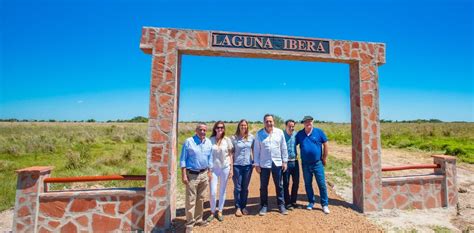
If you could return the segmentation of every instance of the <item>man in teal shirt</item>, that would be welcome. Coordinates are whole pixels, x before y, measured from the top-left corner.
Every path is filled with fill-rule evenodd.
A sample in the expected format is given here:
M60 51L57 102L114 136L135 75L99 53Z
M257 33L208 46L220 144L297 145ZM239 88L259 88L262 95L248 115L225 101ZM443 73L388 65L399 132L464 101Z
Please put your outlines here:
M299 172L299 163L297 158L297 154L295 138L296 133L294 132L295 128L295 121L290 119L285 122L286 128L284 132L285 139L287 144L288 155L288 159L287 170L283 174L283 185L285 202L287 210L292 210L296 207L296 203L298 194L299 180L300 175ZM289 188L290 176L292 181L291 193L290 195Z

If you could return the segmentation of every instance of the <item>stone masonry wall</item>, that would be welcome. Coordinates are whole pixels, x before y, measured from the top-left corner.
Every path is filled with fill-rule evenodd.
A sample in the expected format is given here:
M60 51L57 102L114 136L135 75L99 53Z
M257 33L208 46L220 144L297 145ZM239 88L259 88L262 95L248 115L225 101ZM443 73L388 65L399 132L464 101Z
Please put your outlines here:
M383 209L421 209L441 207L443 206L443 198L442 185L443 175L427 175L425 176L420 176L389 178L382 178L382 189Z
M457 202L456 165L455 167L456 161L455 157L442 155L433 155L434 163L440 165L440 168L434 169L434 174L424 175L420 175L393 177L386 177L382 178L382 193L383 209L423 209L455 206Z
M46 232L66 232L70 233L79 232L90 232L135 231L144 229L145 191L142 187L141 189L130 189L74 191L76 192L56 192L44 193L39 196L38 220L36 228L39 233Z
M15 206L13 226L14 232L34 232L36 224L37 218L38 199L40 194L43 193L45 188L43 180L50 176L52 167L39 167L32 167L21 169L16 171L18 174Z

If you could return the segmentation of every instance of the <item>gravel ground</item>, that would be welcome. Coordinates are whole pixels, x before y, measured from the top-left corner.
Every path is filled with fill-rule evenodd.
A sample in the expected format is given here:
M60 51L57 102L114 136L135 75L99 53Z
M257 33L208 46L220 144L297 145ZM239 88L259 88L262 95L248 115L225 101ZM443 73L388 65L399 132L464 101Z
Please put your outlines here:
M443 230L447 230L455 232L474 232L474 164L457 163L458 199L458 206L447 208L439 208L424 210L386 210L365 215L370 219L382 227L385 231L394 232L415 230L419 232L433 232ZM393 166L411 164L429 164L434 163L430 153L419 151L411 151L395 149L382 149L382 166ZM351 147L330 143L330 154L340 159L351 160ZM352 189L350 185L336 185L334 188L337 194L344 198L347 202L352 202ZM424 169L422 170L409 170L393 172L386 172L382 176L401 175L426 174L433 171ZM350 176L353 174L350 168L345 172Z
M224 221L222 222L215 220L205 227L196 227L194 232L301 232L329 232L340 231L344 232L355 231L362 231L381 232L382 228L373 223L362 214L354 210L352 204L345 201L339 196L328 186L329 196L329 207L331 211L330 215L326 215L321 211L321 207L318 203L313 210L306 210L307 199L302 176L300 180L298 202L301 208L290 211L288 215L281 215L278 211L276 201L274 185L271 180L269 187L269 213L265 216L259 216L258 213L260 207L259 190L259 174L254 171L249 192L249 200L248 209L251 214L241 217L234 216L233 189L233 182L229 181L227 188L226 195L227 199L225 203L224 214ZM175 229L179 232L183 231L185 219L184 214L184 209L180 208L177 212L178 216L175 223ZM207 202L204 217L205 219L210 213ZM315 180L314 185L315 194L319 195Z

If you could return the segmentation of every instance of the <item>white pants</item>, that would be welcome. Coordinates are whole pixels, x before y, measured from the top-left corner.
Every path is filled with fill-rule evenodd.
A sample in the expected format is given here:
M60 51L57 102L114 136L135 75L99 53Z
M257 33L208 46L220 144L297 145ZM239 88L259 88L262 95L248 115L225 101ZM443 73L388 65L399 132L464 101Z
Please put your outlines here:
M225 201L226 189L227 184L230 170L230 166L226 168L218 168L216 167L212 168L212 179L210 183L210 202L211 212L214 213L216 208L216 201L217 203L216 197L218 181L219 183L219 208L218 206L219 211L222 211L224 206Z

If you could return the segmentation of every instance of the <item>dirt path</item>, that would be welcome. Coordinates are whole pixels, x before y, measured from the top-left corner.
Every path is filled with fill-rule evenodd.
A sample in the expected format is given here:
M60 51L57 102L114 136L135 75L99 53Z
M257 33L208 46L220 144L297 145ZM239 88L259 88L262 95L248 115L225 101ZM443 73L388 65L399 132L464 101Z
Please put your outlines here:
M355 231L382 231L382 229L367 219L364 215L359 213L352 209L352 204L345 201L329 188L329 205L331 212L328 216L323 213L319 204L316 205L316 209L310 211L305 209L307 201L302 175L300 180L298 202L301 208L290 211L288 215L281 215L278 211L276 203L275 188L271 180L269 187L269 213L265 216L259 216L258 212L260 208L259 182L259 175L254 170L251 181L251 185L249 189L249 194L248 209L251 215L240 217L234 216L233 187L233 182L229 180L226 193L226 199L224 211L224 221L222 222L215 220L205 227L196 227L194 232L282 232L316 232L340 231L344 232ZM177 210L176 229L179 233L184 230L184 209ZM210 212L208 203L206 201L204 218L208 217ZM320 195L314 180L314 185L315 195ZM317 203L320 203L318 198Z
M474 231L474 165L457 162L458 194L458 207L430 209L431 210L411 210L407 211L393 210L385 210L381 212L367 214L368 217L380 225L386 230L392 231L404 230L408 231L414 229L421 231L433 231L437 226L443 228L448 228L453 231L460 231L467 230ZM392 166L412 164L433 164L433 159L430 153L424 152L395 149L382 149L382 166ZM340 159L351 160L351 147L332 143L330 145L330 154ZM337 186L336 184L335 191L347 201L352 203L352 189L349 185ZM433 171L428 170L405 170L407 171L389 172L384 173L382 176L418 174L426 174ZM345 172L350 176L353 174L350 168Z

